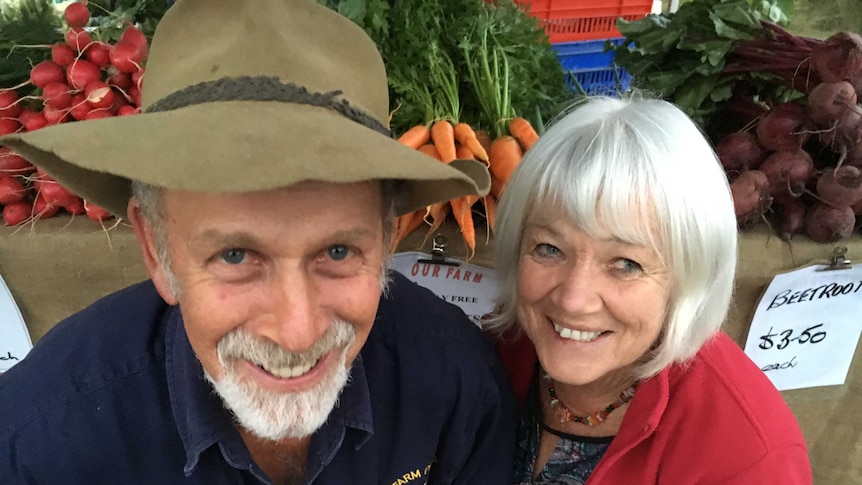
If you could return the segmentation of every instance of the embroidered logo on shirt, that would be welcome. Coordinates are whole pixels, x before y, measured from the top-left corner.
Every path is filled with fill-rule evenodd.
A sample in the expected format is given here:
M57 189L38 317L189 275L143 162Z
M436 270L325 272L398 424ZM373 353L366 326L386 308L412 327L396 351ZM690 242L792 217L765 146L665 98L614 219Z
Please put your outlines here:
M392 485L404 485L411 484L415 483L418 479L425 477L427 478L429 474L432 467L433 461L432 463L427 465L423 470L418 468L409 472L405 473L392 482ZM421 483L427 483L427 480Z

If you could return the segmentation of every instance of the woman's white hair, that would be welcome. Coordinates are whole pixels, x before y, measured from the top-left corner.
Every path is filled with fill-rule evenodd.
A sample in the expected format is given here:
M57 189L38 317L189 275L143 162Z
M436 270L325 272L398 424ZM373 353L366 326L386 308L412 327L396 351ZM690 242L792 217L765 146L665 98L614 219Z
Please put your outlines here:
M672 276L665 324L657 342L635 371L641 380L656 374L670 364L689 360L720 329L731 303L737 256L737 227L727 179L708 140L690 118L669 102L653 99L595 97L586 99L553 123L524 157L508 183L500 203L495 236L496 264L501 286L498 315L487 323L488 327L502 332L517 325L517 283L524 223L536 211L559 208L580 228L595 238L614 238L655 249Z

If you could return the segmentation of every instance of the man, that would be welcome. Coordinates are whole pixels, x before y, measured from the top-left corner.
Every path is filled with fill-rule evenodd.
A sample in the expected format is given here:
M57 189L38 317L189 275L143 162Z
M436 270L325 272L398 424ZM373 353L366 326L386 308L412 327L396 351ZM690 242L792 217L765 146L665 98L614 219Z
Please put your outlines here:
M395 273L386 272L393 216L440 200L487 191L490 182L483 166L462 160L445 165L394 142L386 127L388 100L384 67L372 41L354 24L310 0L181 0L164 16L152 44L143 95L143 115L61 125L0 139L76 192L117 214L128 214L152 279L109 296L62 322L40 340L28 356L0 378L0 484L252 484L509 484L514 442L514 407L508 384L489 345L461 311Z

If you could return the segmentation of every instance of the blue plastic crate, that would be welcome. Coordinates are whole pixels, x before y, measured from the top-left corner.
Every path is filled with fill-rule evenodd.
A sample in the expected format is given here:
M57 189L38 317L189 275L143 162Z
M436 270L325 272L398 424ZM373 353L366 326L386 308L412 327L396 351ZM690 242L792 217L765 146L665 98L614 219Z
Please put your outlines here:
M552 48L556 53L564 70L568 73L567 82L572 89L576 89L572 78L576 79L583 89L589 94L611 94L628 91L633 77L622 68L614 64L614 54L613 50L605 52L605 46L606 40L610 40L612 44L619 45L624 42L624 38L605 39L552 44Z

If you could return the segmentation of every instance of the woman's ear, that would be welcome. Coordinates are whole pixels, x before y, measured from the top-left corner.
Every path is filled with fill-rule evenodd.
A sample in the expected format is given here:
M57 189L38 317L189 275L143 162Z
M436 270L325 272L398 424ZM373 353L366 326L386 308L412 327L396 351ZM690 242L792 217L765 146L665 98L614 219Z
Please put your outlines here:
M176 305L178 301L177 296L172 288L167 271L158 255L158 248L152 225L144 216L135 197L131 197L127 207L127 216L132 225L136 237L140 246L145 265L159 295L170 305Z

